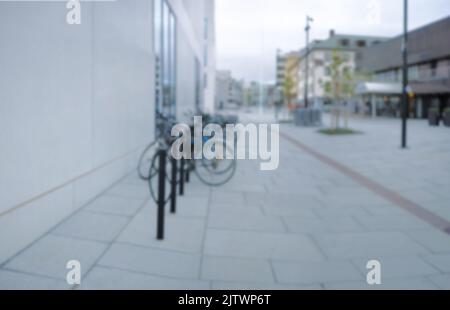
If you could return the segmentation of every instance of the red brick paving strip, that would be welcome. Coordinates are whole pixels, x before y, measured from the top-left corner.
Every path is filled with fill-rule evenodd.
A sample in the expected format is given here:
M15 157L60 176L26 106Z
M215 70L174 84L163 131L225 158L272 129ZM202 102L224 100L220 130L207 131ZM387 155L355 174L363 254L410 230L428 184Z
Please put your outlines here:
M302 150L324 163L339 171L374 193L380 196L412 214L438 229L450 235L450 222L447 220L433 213L408 199L372 180L344 165L318 152L286 134L280 132L281 137L288 141Z

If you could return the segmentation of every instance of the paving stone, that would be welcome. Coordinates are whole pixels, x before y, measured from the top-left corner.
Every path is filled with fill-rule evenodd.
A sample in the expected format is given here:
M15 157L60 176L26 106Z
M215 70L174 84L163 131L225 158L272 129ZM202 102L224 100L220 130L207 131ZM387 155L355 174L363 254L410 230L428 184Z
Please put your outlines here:
M450 221L450 209L449 207L441 208L433 207L428 208L433 211L432 212L439 216L448 221Z
M314 196L310 194L304 195L299 194L297 189L296 194L292 194L292 183L286 188L289 190L289 194L280 194L272 191L272 187L268 193L259 195L247 193L245 195L247 203L261 205L265 207L276 209L280 207L281 208L296 209L314 209L322 207L320 201Z
M189 280L163 277L148 275L141 272L132 272L113 268L101 267L94 267L82 282L81 289L88 290L207 290L211 287L209 281L193 280Z
M314 213L313 208L306 207L302 206L292 207L281 205L274 204L269 206L267 204L262 207L264 214L272 216L279 216L288 217L293 216L298 218L309 219L318 219L318 216Z
M201 278L207 280L217 280L233 282L244 282L267 283L274 283L271 266L268 260L252 259L220 258L222 257L211 257L205 256L203 260Z
M443 272L450 273L450 254L436 254L434 255L427 255L423 256L423 259Z
M212 288L214 290L244 290L248 291L249 290L320 290L322 289L320 285L290 285L262 283L253 283L251 282L247 283L235 282L213 281Z
M329 258L336 259L375 257L388 257L406 255L426 254L429 251L411 239L403 233L397 232L363 232L361 233L356 232L352 233L346 233L324 234L316 235L315 239L320 248Z
M207 234L204 250L205 255L218 256L256 258L286 259L297 260L322 260L323 256L319 250L309 237L301 235L296 235L279 233L245 232L241 232L222 230L218 230L210 229Z
M422 189L418 189L405 191L400 191L399 194L404 197L405 197L414 202L420 204L418 205L423 205L436 200L437 196L437 195L423 188Z
M342 218L342 217L346 218L355 216L360 215L369 215L368 211L363 207L359 206L333 206L329 207L314 209L313 212L318 215L319 218L324 218L322 219L331 218L333 219L338 218Z
M249 182L244 183L242 179L239 178L239 182L237 182L226 184L221 187L221 190L232 191L237 191L241 192L246 191L244 192L259 193L265 193L266 189L264 185L262 184L258 184L249 179ZM238 178L237 178L234 180L238 180Z
M124 198L117 196L113 196L103 195L94 201L86 207L86 210L118 215L131 216L135 214L143 205L145 200L137 199Z
M365 227L370 230L377 231L398 231L420 229L424 229L431 228L431 226L425 222L418 218L408 214L396 215L391 214L389 215L382 215L368 216L356 215L355 219L359 222Z
M407 278L395 279L388 279L382 280L382 285L370 285L365 282L352 282L330 283L325 283L324 285L326 290L435 290L439 287L430 280L426 278L411 278Z
M122 244L113 244L108 250L99 262L99 266L114 267L130 271L141 272L157 276L162 276L186 279L198 279L200 270L200 255L188 254L179 252L148 248Z
M87 211L81 211L72 216L51 232L58 235L59 235L103 242L109 242L115 239L128 222L129 218L121 216L95 213Z
M408 231L407 233L411 238L430 250L435 253L450 253L450 236L436 229L430 229L426 230L420 230Z
M138 171L134 172L122 180L122 183L132 184L136 185L141 185L146 183L146 181L141 179L138 174L137 172Z
M437 276L429 277L430 281L434 283L435 285L441 289L446 290L450 290L450 274L444 274L446 275L441 275Z
M19 254L6 264L4 268L40 275L52 277L56 279L65 281L68 270L66 268L67 263L72 260L78 260L81 264L81 271L83 276L83 271L88 270L102 254L105 250L107 246L105 244L92 241L79 240L51 235L47 235Z
M278 282L286 284L307 284L339 281L360 280L364 278L363 274L349 262L330 261L322 262L305 262L307 261L297 262L274 261L273 264L275 274Z
M364 205L364 209L371 215L375 215L375 216L379 215L383 216L387 215L402 216L404 215L409 216L411 215L405 210L395 205L391 204L386 204L382 205Z
M379 261L381 265L382 279L409 277L425 276L439 274L439 270L435 268L424 260L419 257L407 256L402 257L384 258L376 257L368 258L364 259L354 260L354 265L363 273L367 274L368 270L366 267L368 262L374 259Z
M354 193L352 189L348 191L340 192L335 194L331 194L321 197L320 200L326 205L330 205L338 207L341 206L363 206L369 202L372 204L385 204L386 200L366 190L361 190Z
M336 219L329 218L325 219L315 220L293 217L284 218L284 222L285 222L288 228L289 232L298 233L307 233L338 232L360 232L365 230L361 225L351 218L334 218Z
M107 190L106 194L119 196L122 197L127 198L144 199L148 199L150 196L150 192L148 186L145 184L141 184L143 185L124 183L122 182L112 188L108 191Z
M193 218L186 218L170 215L166 215L165 222L165 237L164 241L160 241L156 240L156 210L147 207L142 209L123 231L117 239L117 242L133 244L141 246L164 249L190 253L200 253L204 234L205 225L204 220Z
M245 208L238 207L238 208L230 206L229 208L213 209L210 212L208 220L208 227L215 228L234 230L263 231L261 232L284 232L285 228L280 218L263 215L260 208L253 206L249 206Z
M208 205L209 201L208 196L192 196L190 192L189 192L188 196L177 196L177 216L186 217L201 217L203 218L207 216L208 210Z
M70 289L71 287L67 283L63 281L45 277L32 275L13 271L4 270L0 269L0 289L3 290L57 290Z
M218 189L213 189L211 193L211 198L214 203L222 204L223 203L243 204L245 202L244 193L240 191L224 191L217 188Z

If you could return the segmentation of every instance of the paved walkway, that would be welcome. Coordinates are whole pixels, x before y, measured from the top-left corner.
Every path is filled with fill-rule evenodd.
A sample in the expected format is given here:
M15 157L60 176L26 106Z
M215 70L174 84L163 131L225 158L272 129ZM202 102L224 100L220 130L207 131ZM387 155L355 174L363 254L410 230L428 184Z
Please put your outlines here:
M288 139L282 138L280 168L273 172L259 172L259 162L240 162L236 177L229 184L217 189L207 189L194 178L187 188L186 196L180 198L178 215L167 215L167 238L164 242L155 241L155 204L149 201L147 185L131 174L5 264L0 267L0 288L48 288L71 289L65 282L67 260L78 259L82 265L82 285L74 289L366 289L374 289L366 284L366 262L376 258L382 265L382 289L450 289L450 236L432 225L428 218L414 213L372 189L363 183L303 149ZM302 144L365 177L445 221L450 221L450 130L446 128L430 128L422 120L410 123L411 148L405 152L399 149L399 122L394 120L355 120L350 123L365 134L343 137L320 136L315 130L283 125L282 132Z

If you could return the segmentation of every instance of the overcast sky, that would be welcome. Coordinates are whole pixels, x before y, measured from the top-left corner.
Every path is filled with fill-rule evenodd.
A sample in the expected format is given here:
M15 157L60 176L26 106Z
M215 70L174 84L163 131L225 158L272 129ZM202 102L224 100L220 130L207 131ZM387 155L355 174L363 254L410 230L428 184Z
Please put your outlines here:
M305 40L305 18L307 14L314 18L311 33L311 39L327 38L330 29L335 29L336 33L384 36L396 36L402 32L402 24L403 0L216 0L217 37L218 51L218 68L231 70L236 78L243 78L248 81L252 80L269 82L275 80L275 60L277 48L287 51L303 48ZM409 0L410 10L410 30L450 15L450 0Z

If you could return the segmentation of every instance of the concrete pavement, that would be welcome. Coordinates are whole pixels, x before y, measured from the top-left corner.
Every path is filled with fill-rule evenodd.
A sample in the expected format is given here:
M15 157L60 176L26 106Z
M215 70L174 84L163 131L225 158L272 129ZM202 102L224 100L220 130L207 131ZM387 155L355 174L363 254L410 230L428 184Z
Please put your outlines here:
M231 182L219 188L209 189L193 177L185 196L179 198L179 212L175 215L167 214L167 239L161 242L155 240L155 204L150 201L147 186L132 173L0 267L0 288L75 289L450 289L450 236L435 227L425 218L415 215L346 174L300 148L287 139L280 139L280 168L272 172L260 172L258 162L240 160L236 175ZM410 150L400 150L399 122L395 120L352 119L350 125L364 134L341 137L321 136L316 130L282 125L282 132L301 143L406 198L443 219L450 221L450 132L447 128L429 128L423 120L410 122ZM82 267L82 283L79 288L66 285L66 262L73 259L80 260ZM382 285L374 287L366 284L367 262L374 259L379 260L382 267Z

